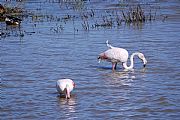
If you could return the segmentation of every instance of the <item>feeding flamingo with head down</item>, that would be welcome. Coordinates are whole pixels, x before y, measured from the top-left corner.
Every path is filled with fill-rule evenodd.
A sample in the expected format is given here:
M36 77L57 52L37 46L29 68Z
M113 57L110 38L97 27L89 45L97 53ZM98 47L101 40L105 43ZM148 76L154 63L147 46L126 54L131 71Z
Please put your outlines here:
M137 52L133 53L130 57L130 66L127 66L128 56L128 51L125 49L111 46L108 41L108 39L106 42L107 46L109 49L102 53L100 53L98 57L100 63L101 60L105 60L111 62L112 64L112 70L115 70L117 65L117 63L120 63L118 62L122 63L123 68L127 70L129 70L133 69L134 65L134 56L136 56L137 55L139 59L141 59L144 65L144 67L146 66L147 62L147 61L143 54L139 52Z
M70 92L74 89L75 85L76 84L72 81L74 80L68 79L61 79L56 82L56 87L57 91L61 94L64 94L68 100L70 97Z

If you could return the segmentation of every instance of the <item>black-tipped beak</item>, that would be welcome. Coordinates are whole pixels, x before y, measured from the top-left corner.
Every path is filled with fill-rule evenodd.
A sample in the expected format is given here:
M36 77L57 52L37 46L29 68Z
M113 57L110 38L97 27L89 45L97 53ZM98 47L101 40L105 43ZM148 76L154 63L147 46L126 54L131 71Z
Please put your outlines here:
M146 65L146 64L144 64L143 66L145 69Z
M98 59L99 61L100 57L99 55L97 59Z

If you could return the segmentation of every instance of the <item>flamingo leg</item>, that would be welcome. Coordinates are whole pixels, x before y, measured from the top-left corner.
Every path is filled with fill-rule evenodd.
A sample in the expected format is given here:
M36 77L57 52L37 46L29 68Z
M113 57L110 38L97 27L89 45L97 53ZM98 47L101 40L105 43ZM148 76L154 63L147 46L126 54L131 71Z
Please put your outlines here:
M112 63L112 69L113 71L116 70L117 63Z
M115 63L115 70L117 67L117 63Z

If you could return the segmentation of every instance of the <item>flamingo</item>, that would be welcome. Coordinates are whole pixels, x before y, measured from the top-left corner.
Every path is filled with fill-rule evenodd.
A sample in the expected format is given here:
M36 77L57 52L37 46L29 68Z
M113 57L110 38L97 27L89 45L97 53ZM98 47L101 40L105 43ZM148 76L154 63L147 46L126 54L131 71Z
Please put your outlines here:
M101 60L105 60L111 62L112 64L112 70L114 71L116 69L117 63L120 63L118 62L122 63L123 68L126 70L132 70L134 66L134 56L136 56L137 55L139 59L141 59L144 65L144 67L146 66L147 62L147 61L144 55L142 54L144 53L137 52L133 53L130 57L130 62L131 62L130 66L127 66L128 56L128 52L127 50L123 48L113 47L113 46L109 44L108 40L107 39L106 44L109 49L104 52L100 53L98 57L100 63Z
M68 99L70 98L70 92L74 89L75 85L76 84L72 81L74 80L68 79L61 79L56 82L56 87L57 91L61 94L63 94L67 97L65 98Z

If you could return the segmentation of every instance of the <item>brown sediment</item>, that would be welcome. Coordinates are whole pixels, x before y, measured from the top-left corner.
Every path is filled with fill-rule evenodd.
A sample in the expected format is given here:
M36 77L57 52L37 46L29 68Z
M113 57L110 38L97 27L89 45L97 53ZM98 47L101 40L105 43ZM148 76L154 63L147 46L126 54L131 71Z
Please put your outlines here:
M5 13L5 9L4 6L0 4L0 14L4 14Z

